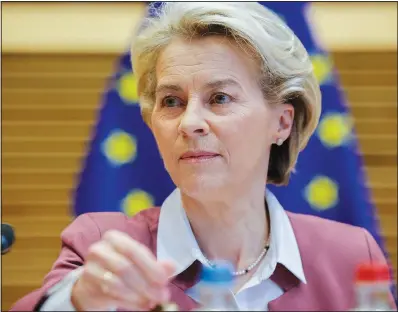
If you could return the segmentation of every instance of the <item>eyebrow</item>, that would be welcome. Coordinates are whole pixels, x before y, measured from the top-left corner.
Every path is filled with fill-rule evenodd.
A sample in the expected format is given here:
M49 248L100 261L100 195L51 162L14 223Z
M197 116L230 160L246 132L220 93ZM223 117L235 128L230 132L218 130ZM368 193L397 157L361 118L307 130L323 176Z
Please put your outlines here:
M211 81L205 84L205 88L208 89L217 89L229 86L233 86L242 89L241 85L235 80L230 78L226 78L228 79L222 79Z
M172 90L173 91L178 91L176 92L182 91L182 88L180 86L171 84L161 84L156 87L155 94Z
M239 88L242 89L242 88L238 82L233 79L228 78L226 79L220 79L208 82L204 85L205 90L206 89L217 89L229 86L234 86ZM167 91L175 91L179 92L183 90L180 86L172 84L160 84L162 85L158 85L155 92L156 94Z

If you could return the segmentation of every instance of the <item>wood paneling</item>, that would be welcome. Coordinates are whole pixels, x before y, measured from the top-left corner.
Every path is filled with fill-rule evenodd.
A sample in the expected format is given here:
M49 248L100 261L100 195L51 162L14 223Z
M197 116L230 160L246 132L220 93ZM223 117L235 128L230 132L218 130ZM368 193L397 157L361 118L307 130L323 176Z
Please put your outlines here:
M390 254L391 262L394 268L396 278L397 272L397 147L397 52L358 52L356 53L335 53L333 57L353 115L361 151L364 155L365 166L372 195L378 210L378 215L387 248Z
M117 57L112 55L3 55L2 70L2 165L2 203L3 221L15 225L18 238L12 252L3 258L2 281L3 300L1 309L8 309L15 300L38 286L56 258L60 245L59 235L71 219L71 206L72 192L97 112L106 80L112 71ZM397 195L397 150L396 128L397 124L397 54L386 52L358 53L334 53L334 62L339 71L339 75L353 115L361 151L364 156L369 183L378 211L383 233L395 270L397 258Z
M113 70L117 56L100 55L4 55L2 65L2 97L3 111L2 138L3 164L2 179L3 183L2 198L3 221L15 226L17 238L15 245L11 253L3 257L2 309L8 309L17 299L41 284L42 280L56 258L60 248L60 233L71 220L71 201L73 189L86 147L86 143L90 136L107 78Z

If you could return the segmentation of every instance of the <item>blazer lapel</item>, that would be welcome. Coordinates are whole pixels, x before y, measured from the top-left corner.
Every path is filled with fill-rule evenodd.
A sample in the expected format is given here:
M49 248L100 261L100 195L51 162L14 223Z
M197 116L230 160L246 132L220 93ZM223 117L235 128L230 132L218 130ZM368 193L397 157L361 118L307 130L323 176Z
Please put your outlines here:
M270 279L280 287L284 292L281 296L269 302L268 307L269 311L283 311L296 310L298 309L297 302L298 297L300 297L300 302L304 299L296 294L301 288L300 280L293 274L281 264L278 263L276 268Z
M198 305L195 300L193 300L190 296L185 293L186 290L194 286L198 281L200 269L201 265L199 261L195 261L190 267L183 272L178 275L175 279L171 281L170 285L171 297L171 301L178 303L179 309L183 311L187 311L192 310L198 307Z

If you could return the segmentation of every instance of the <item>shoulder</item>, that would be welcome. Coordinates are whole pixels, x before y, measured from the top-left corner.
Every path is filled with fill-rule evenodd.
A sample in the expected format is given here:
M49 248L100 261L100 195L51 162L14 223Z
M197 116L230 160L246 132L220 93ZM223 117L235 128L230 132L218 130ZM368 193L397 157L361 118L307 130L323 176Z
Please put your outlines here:
M97 212L84 214L75 219L76 224L84 223L84 226L90 225L95 226L101 235L106 231L112 229L116 229L122 231L131 226L140 226L145 225L150 228L157 225L160 212L160 207L152 207L144 210L131 217L121 212Z
M386 263L387 261L382 250L373 237L366 229L314 216L292 213L288 213L289 218L296 238L299 249L306 278L308 283L306 286L321 297L323 293L330 296L324 301L339 299L342 303L346 301L345 306L352 306L355 297L352 286L356 268L360 263L367 262L371 262Z
M83 214L79 216L63 231L61 236L63 240L75 242L76 240L83 241L89 245L101 239L105 232L112 230L116 230L124 232L130 235L131 237L144 243L149 239L149 236L156 234L160 210L160 207L153 207L142 211L131 217L128 216L121 212L96 212Z
M369 232L364 228L330 220L323 218L309 215L288 213L296 238L301 248L307 250L316 250L317 257L321 257L336 258L350 262L350 260L356 261L368 261L374 258L380 258L380 249L376 242Z
M357 242L359 238L364 239L365 235L365 230L360 227L347 224L311 215L292 213L288 212L288 216L295 231L298 231L307 233L310 237L316 233L316 234L319 239L323 239L335 241L341 239L339 238L345 237L348 241Z

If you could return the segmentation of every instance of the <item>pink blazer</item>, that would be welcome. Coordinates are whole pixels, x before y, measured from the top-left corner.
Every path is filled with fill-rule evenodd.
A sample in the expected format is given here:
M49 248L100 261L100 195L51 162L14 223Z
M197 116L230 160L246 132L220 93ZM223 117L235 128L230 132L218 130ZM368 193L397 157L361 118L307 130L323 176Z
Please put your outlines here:
M271 279L275 282L285 291L283 295L269 303L269 311L308 310L342 310L347 311L355 306L355 297L353 281L355 267L361 261L386 261L384 255L371 235L364 229L311 216L292 213L288 213L297 241L302 259L304 272L307 280L307 284L302 283L282 265L278 265ZM48 290L62 279L69 272L84 264L89 245L101 239L102 234L111 229L116 229L126 233L136 240L147 246L156 254L157 233L160 208L152 208L143 211L131 218L117 212L91 213L80 216L67 227L61 235L62 243L62 249L59 256L48 275L44 279L42 287L22 298L12 307L11 311L27 311L37 309L43 301ZM197 279L198 265L194 264L187 270L176 277L169 285L172 296L172 301L178 304L180 310L191 310L197 306L195 301L185 294L186 289L193 286Z

